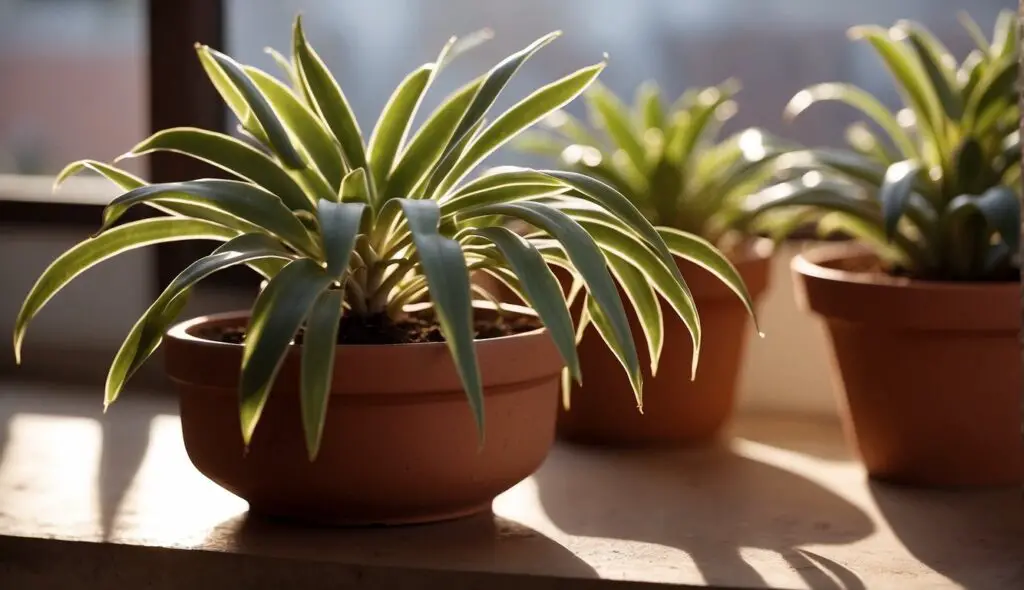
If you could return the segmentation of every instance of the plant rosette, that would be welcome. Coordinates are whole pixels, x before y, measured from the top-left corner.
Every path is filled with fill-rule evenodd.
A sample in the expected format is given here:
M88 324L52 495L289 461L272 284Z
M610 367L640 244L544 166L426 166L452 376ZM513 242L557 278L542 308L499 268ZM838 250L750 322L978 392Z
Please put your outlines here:
M590 328L578 334L581 367L589 377L584 384L570 385L569 405L559 412L558 431L562 438L599 444L631 445L700 445L718 436L732 412L754 306L767 288L771 243L751 236L781 224L786 212L758 220L762 227L745 227L743 200L775 177L775 160L793 147L756 127L722 138L719 131L737 111L738 82L730 79L715 87L690 89L669 105L655 83L641 84L632 105L627 105L605 88L595 84L584 93L589 115L587 124L560 110L542 121L543 130L529 132L516 142L520 150L554 159L566 170L593 175L623 193L663 234L701 312L700 370L692 374L695 345L687 327L667 305L655 304L653 298L635 301L634 310L628 310L631 324L638 326L646 316L664 325L660 339L648 339L644 363L645 407L649 411L624 414L621 392L630 385L616 372L598 331ZM697 235L729 253L730 268L712 268L693 256L688 246L672 240L675 233ZM744 286L744 292L731 293L717 277L734 272ZM620 270L612 263L612 272L629 273L629 269ZM579 317L583 306L576 305L574 317ZM659 356L672 361L657 364Z
M845 402L845 422L871 477L904 483L937 486L1018 484L1024 471L1020 438L1019 241L1020 229L1020 115L1018 103L1019 34L1012 10L999 15L991 42L965 14L962 19L978 46L961 64L922 26L904 20L889 28L856 26L850 34L872 44L895 79L907 106L895 115L864 90L840 83L820 84L797 93L787 110L793 116L819 101L841 101L858 109L886 132L883 139L859 123L848 134L851 150L802 150L779 158L793 179L768 188L752 201L752 214L794 208L815 219L822 234L840 231L855 238L854 244L808 252L792 261L800 303L824 319L832 342L834 366Z
M105 405L113 404L127 381L161 344L167 344L167 370L181 390L181 415L186 451L201 473L245 499L256 512L334 524L403 523L442 519L487 509L494 496L529 475L542 462L553 437L560 378L581 379L573 319L550 265L561 266L578 281L591 318L630 383L633 412L642 406L643 382L625 302L664 297L699 340L700 324L696 305L663 237L628 199L598 179L568 171L499 167L469 180L470 173L498 148L584 91L605 67L604 62L583 68L540 88L488 120L488 112L515 72L559 33L544 36L450 94L414 132L411 125L425 93L445 65L488 35L449 40L436 60L415 69L394 89L366 142L339 84L307 41L297 17L290 58L271 51L284 74L281 80L200 44L195 47L206 74L239 120L240 137L193 128L165 129L142 142L121 158L172 151L218 166L232 178L150 184L110 164L87 159L68 165L56 182L87 168L104 176L126 191L104 207L101 230L55 259L29 292L15 323L14 346L17 357L29 322L55 293L88 268L122 252L149 245L182 240L215 240L222 244L183 270L136 322L111 364L105 388ZM201 318L173 326L195 285L210 274L243 264L266 279L249 312ZM494 297L469 280L479 272L498 279L530 306L493 305ZM712 268L730 268L722 253L687 233L672 237ZM148 206L166 215L125 223L121 218L134 206ZM510 219L528 222L538 233L526 238L506 229ZM645 338L660 339L661 323L645 320L640 327ZM744 292L739 278L727 273L721 277L735 291ZM626 273L608 271L611 260Z

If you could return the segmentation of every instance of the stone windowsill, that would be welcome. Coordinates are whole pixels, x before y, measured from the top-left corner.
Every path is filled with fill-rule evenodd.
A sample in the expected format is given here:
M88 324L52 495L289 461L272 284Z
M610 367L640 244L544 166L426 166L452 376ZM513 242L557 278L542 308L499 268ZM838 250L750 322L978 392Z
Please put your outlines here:
M103 417L98 396L72 388L0 381L0 587L5 588L495 588L647 588L662 584L722 588L1000 588L1024 588L1024 503L1019 489L979 492L916 491L867 482L859 465L850 458L836 425L779 417L740 416L734 427L735 438L729 446L701 450L628 452L557 446L539 472L496 500L494 514L441 524L389 529L308 529L246 518L246 503L205 480L190 465L183 449L173 398L132 390Z

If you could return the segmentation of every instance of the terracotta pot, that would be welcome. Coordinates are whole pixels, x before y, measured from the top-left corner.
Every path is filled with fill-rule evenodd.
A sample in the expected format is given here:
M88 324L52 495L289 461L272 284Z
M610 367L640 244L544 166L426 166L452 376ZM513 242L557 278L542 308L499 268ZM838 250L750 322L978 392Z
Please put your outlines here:
M183 323L170 330L165 341L167 372L180 389L180 410L185 447L195 467L214 482L248 501L253 512L319 523L352 525L417 523L452 518L488 510L494 497L531 474L543 461L553 441L561 361L545 329L475 342L485 394L485 443L481 449L466 397L446 346L442 343L397 345L339 346L321 449L315 463L308 460L301 423L299 397L300 346L293 346L274 386L247 453L242 448L237 389L242 346L201 339L194 335L203 328L216 325L239 326L248 321L246 312L207 316ZM494 313L480 306L476 313ZM519 306L516 313L533 313Z
M849 272L848 268L869 268L875 258L854 246L817 248L794 259L792 266L800 305L824 318L832 345L835 380L844 396L844 424L872 478L900 483L935 486L978 486L1020 483L1024 466L1021 432L1020 285L1016 283L950 283L921 281L892 277L879 272Z
M691 445L708 443L716 438L731 415L748 331L753 329L751 319L737 296L709 272L691 263L680 260L679 267L694 297L702 324L704 339L695 382L691 380L692 343L685 325L663 301L664 344L658 375L651 377L649 356L639 323L624 295L632 333L636 339L644 381L644 413L640 414L624 370L593 327L587 329L578 347L584 386L572 385L570 411L564 411L559 403L557 433L560 438L585 443L629 446L646 445ZM767 288L771 243L762 239L740 250L732 258L755 302Z

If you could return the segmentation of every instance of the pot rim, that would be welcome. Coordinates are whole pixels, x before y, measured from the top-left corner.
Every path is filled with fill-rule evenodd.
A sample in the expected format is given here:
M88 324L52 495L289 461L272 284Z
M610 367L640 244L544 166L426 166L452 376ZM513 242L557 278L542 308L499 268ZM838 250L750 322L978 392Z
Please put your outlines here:
M813 248L794 257L791 263L796 289L795 293L797 305L832 322L870 326L880 330L906 330L962 332L1020 333L1020 283L1015 281L1001 282L972 282L968 283L929 281L887 275L883 273L848 271L827 266L841 260L873 258L873 254L862 245L847 245Z
M203 315L176 323L167 330L165 337L188 343L221 348L243 348L243 344L218 341L195 336L191 331L200 326L212 323L233 321L248 318L252 312L248 310L237 310ZM447 341L434 342L405 343L393 344L336 344L335 349L358 351L380 350L386 348L415 348L426 351L432 347L447 350ZM486 346L488 342L507 342L543 334L547 328L543 326L537 329L504 336L472 340L478 346ZM525 306L507 303L501 303L504 311L526 316L540 318L533 309ZM471 303L474 309L496 311L496 306L488 301L475 300ZM405 311L419 311L429 307L430 303L418 303L404 306ZM291 343L289 349L299 350L302 346Z
M893 288L932 292L939 291L952 293L959 292L971 292L984 289L991 290L997 289L1018 290L1022 287L1020 281L935 281L893 276L885 273L852 271L835 268L827 265L841 260L861 258L877 258L871 249L859 243L838 243L832 244L815 245L794 256L791 262L792 271L811 278L838 283L850 283L873 286L881 288Z

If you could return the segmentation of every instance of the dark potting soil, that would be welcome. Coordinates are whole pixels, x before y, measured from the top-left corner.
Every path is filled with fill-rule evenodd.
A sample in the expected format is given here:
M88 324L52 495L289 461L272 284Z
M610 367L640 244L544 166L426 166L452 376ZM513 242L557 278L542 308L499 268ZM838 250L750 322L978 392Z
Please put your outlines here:
M338 344L355 345L376 345L444 342L444 337L432 312L428 310L407 315L394 321L383 313L369 316L345 315L341 320L337 340ZM474 320L475 339L486 339L511 335L539 329L543 325L537 318L519 315ZM218 326L205 329L198 336L210 340L238 344L245 342L245 326ZM295 338L295 344L302 344L305 328L301 326Z

